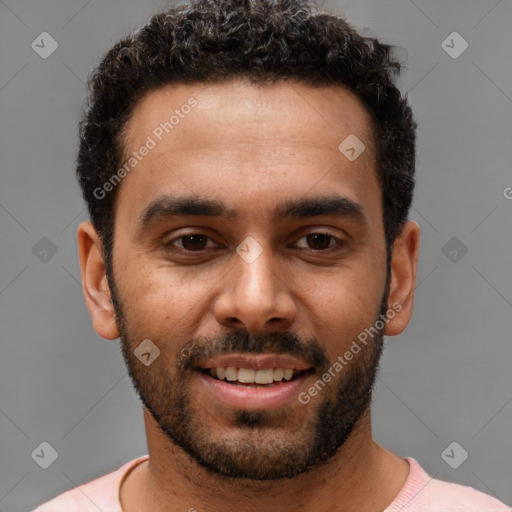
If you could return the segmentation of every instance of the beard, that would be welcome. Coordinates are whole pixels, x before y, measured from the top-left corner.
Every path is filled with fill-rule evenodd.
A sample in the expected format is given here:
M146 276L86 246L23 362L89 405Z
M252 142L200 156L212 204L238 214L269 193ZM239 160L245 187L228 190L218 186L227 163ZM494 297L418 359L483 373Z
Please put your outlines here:
M195 462L212 474L233 478L259 480L274 480L294 477L329 461L356 430L358 423L369 409L383 347L383 327L378 329L371 342L365 345L353 360L307 405L295 405L272 410L249 411L220 408L218 413L229 426L220 430L212 427L213 418L194 399L191 385L198 362L217 355L238 352L252 354L273 353L297 356L313 366L318 379L334 364L321 344L315 339L301 340L293 332L268 332L252 335L244 329L235 330L226 335L213 339L190 339L182 348L176 360L176 366L172 366L162 357L157 357L147 368L134 354L134 350L145 337L131 327L115 289L114 280L110 276L109 283L121 342L122 354L134 387L143 404L172 444L179 447ZM388 266L388 274L377 320L386 315L390 273ZM173 345L167 340L154 340L160 348Z

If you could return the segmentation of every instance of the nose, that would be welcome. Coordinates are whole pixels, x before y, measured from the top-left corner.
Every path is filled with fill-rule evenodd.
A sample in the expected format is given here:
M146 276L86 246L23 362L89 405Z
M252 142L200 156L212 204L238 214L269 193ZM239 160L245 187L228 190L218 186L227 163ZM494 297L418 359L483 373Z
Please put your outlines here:
M238 254L234 254L234 264L222 282L222 289L217 298L214 308L214 315L219 323L225 326L237 328L245 327L249 332L254 333L267 330L289 330L296 319L296 304L284 274L277 264L270 248L266 246L255 260L245 259Z

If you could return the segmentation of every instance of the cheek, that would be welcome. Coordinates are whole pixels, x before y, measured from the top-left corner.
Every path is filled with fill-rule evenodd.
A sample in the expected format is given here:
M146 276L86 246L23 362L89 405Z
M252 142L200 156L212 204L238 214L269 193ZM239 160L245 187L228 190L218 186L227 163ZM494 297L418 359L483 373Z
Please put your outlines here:
M354 338L366 328L373 325L379 313L384 283L380 276L368 274L368 268L365 272L346 269L322 279L304 279L300 299L305 309L304 313L308 319L314 332L321 342L326 345L331 357L335 357L344 351Z
M116 275L119 282L117 286L124 313L126 323L130 337L144 339L149 338L161 349L170 350L173 354L177 352L179 347L172 341L177 340L187 341L191 334L190 324L204 308L204 303L207 291L211 288L211 280L204 282L192 276L185 277L183 273L169 267L151 268L144 270L140 266L136 269L127 268L121 278L121 273Z
M180 312L189 310L191 306L198 301L204 291L204 285L197 277L197 272L190 271L186 273L180 269L174 268L170 265L162 265L160 260L156 265L143 258L139 258L137 263L135 257L130 264L125 266L123 274L120 278L122 285L123 296L132 309L132 313L137 316L147 315L153 319L155 315L159 318L169 318L173 316L179 316Z

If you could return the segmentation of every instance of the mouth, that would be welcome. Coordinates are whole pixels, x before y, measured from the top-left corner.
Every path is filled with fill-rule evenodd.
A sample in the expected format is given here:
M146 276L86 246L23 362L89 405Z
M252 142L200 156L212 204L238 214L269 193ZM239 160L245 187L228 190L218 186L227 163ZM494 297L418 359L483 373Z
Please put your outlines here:
M239 354L235 355L217 357L204 362L196 369L202 383L215 400L228 406L246 410L263 410L276 408L297 400L297 396L304 386L305 382L315 371L314 367L291 356L283 355L249 355Z
M264 387L269 387L274 386L282 382L287 382L295 380L308 372L312 372L312 369L306 370L302 370L287 368L271 368L255 370L251 368L221 367L209 368L211 369L201 368L200 370L203 374L208 375L217 380L226 382L232 385L251 388Z

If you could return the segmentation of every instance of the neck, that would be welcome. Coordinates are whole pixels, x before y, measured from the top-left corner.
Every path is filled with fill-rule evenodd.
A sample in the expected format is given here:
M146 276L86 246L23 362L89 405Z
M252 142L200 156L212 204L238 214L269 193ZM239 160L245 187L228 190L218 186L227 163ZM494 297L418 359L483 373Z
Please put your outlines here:
M235 502L237 512L265 512L271 509L276 512L289 510L291 502L296 510L313 510L320 512L336 510L342 512L374 512L384 510L398 494L408 476L409 468L407 462L386 450L371 439L370 410L362 416L350 437L329 462L291 479L271 481L257 481L245 479L233 479L209 473L179 448L171 443L144 407L144 417L149 456L149 461L141 465L126 478L120 492L121 504L126 512L161 512L171 510L189 510L219 512L230 510Z

